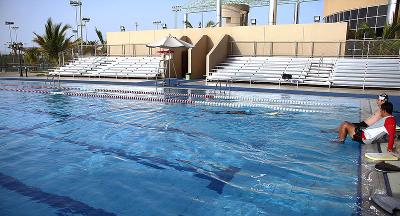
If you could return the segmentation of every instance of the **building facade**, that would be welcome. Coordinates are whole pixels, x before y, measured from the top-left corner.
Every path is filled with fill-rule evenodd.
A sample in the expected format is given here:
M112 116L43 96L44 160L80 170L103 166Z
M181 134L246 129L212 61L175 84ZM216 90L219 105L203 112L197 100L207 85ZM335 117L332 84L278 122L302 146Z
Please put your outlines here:
M386 23L392 23L394 19L397 19L398 11L398 0L325 0L324 5L324 10L323 19L324 23L348 22L349 26L349 30L358 31L362 23L365 22L373 29L377 37L382 37L383 29Z

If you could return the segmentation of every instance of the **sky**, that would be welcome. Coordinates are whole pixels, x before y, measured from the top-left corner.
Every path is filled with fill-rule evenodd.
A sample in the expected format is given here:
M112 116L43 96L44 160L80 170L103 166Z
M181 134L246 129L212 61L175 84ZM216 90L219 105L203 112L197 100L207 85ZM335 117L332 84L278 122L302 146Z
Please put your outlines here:
M95 27L103 33L104 39L107 32L113 32L120 31L120 26L125 26L126 31L136 31L135 21L138 24L137 31L148 30L155 30L157 27L152 21L160 21L166 24L169 29L175 29L175 12L172 11L172 6L183 5L191 0L114 0L110 1L104 0L81 0L82 4L82 17L91 18L87 25L87 40L91 41L95 40L99 40L95 32ZM67 36L73 36L72 29L76 29L76 14L75 7L69 5L69 0L0 0L0 19L2 23L0 26L0 53L9 53L8 45L3 45L10 41L10 31L9 27L5 22L14 22L14 26L19 26L18 30L11 29L11 34L12 40L24 43L24 47L39 46L31 41L35 38L34 31L39 35L44 35L45 25L50 16L54 23L68 24L73 28L67 31ZM299 24L313 23L314 16L321 16L322 20L324 1L305 2L300 5ZM277 12L277 25L293 24L294 20L294 4L287 5L278 5ZM250 8L249 19L257 19L257 25L268 25L268 17L269 7L258 7L256 8ZM197 27L202 20L202 13L189 14L188 18L193 27ZM216 22L216 12L208 12L203 14L204 23L211 21ZM183 28L184 10L177 13L177 28ZM86 40L86 30L83 26L83 39ZM79 18L79 6L78 8L78 20ZM157 28L162 29L159 24Z

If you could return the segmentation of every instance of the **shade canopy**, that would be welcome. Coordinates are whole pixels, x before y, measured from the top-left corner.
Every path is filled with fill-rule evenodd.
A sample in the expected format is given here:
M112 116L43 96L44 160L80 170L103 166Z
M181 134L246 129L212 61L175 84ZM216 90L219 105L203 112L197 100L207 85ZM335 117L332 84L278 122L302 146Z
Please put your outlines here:
M146 45L146 47L152 47L169 48L191 48L195 47L195 46L188 43L170 35L166 37L165 37L153 42Z

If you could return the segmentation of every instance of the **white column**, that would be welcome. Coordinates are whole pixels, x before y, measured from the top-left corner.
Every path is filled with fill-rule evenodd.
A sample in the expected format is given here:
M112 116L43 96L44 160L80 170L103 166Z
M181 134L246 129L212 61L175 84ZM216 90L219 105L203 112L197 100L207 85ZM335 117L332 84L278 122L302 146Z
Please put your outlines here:
M276 25L276 21L277 5L277 0L270 0L269 9L269 20L268 24L271 25Z
M221 27L222 25L222 0L216 0L217 12L217 16L216 23L218 23L218 27Z
M297 0L296 4L295 4L294 19L294 24L299 24L299 11L300 5L299 0Z
M183 18L184 22L184 28L187 28L186 23L188 20L188 13L184 13L184 20Z
M395 18L396 6L397 0L389 0L388 7L387 18L386 22L390 24L392 24Z

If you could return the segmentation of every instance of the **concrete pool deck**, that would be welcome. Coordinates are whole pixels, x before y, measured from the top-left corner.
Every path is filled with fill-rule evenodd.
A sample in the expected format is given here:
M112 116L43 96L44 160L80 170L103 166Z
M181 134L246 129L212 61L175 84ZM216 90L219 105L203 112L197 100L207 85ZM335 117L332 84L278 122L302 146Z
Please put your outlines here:
M288 84L279 86L278 84L251 84L247 83L233 83L231 86L231 91L236 91L268 93L293 94L333 97L340 97L361 99L360 119L364 119L377 109L376 100L377 96L383 92L389 95L389 101L394 104L394 110L400 110L400 89L373 89L369 88L364 90L360 88L351 88L333 87L329 89L328 86L314 86L300 85L298 89L296 85ZM357 194L361 206L358 215L390 215L383 210L376 207L369 199L370 195L375 194L387 194L400 199L400 173L384 173L376 171L374 167L377 162L365 158L365 153L372 152L386 152L387 143L383 143L378 145L361 145L359 162L360 162L359 178L361 190L361 194ZM144 86L155 87L154 80L136 79L95 78L81 77L60 77L60 85L69 83L92 84L115 85ZM28 77L20 77L18 72L4 72L0 74L0 80L21 81L31 81L46 82L46 76L38 76L34 73L28 73ZM206 82L203 80L179 80L180 84L177 88L194 89L215 90L216 86L216 82ZM400 123L400 113L394 113L398 126ZM396 137L395 145L400 151L400 140ZM389 162L395 165L400 166L400 162ZM225 82L221 86L223 92L225 88ZM216 92L220 92L220 87L218 84ZM55 81L58 86L58 77Z

